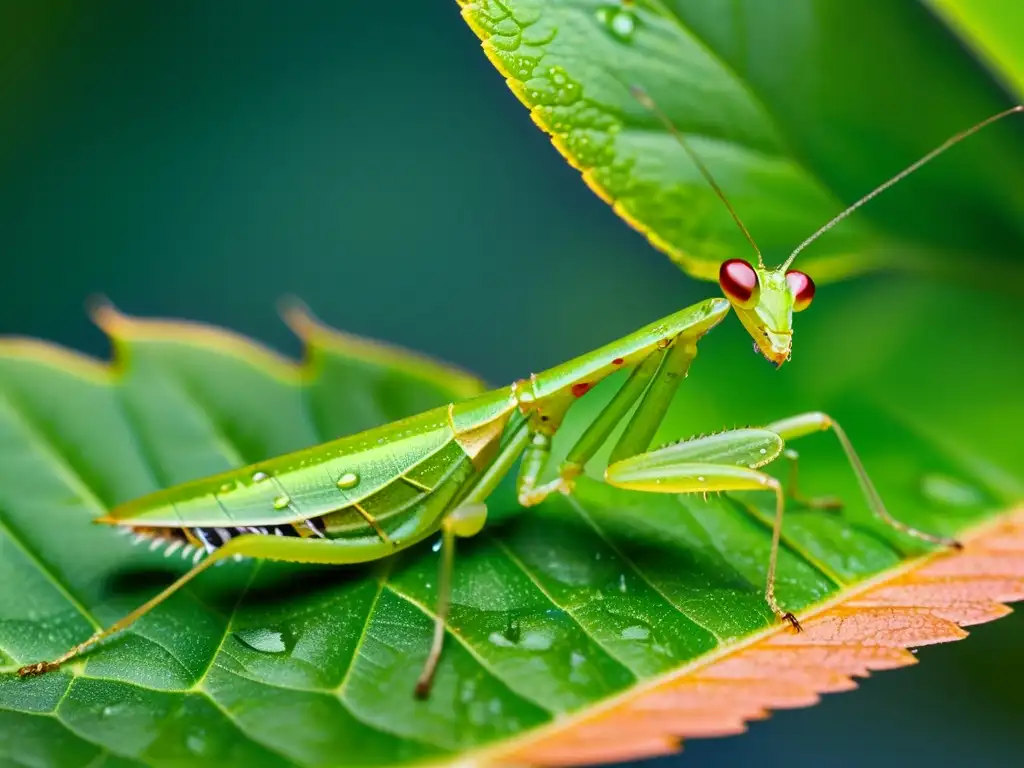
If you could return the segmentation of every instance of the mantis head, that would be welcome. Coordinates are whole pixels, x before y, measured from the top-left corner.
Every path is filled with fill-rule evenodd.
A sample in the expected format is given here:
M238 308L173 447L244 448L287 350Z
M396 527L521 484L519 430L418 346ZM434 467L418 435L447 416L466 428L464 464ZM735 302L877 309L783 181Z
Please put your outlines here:
M688 155L702 176L724 204L738 227L757 255L758 263L754 266L741 259L730 259L721 264L719 275L720 287L754 342L754 349L778 368L790 358L792 342L792 314L806 309L814 298L815 284L805 273L789 269L796 256L805 248L866 203L963 140L985 127L1001 119L1024 111L1024 105L1017 105L991 116L952 136L940 145L847 207L798 245L781 266L771 270L764 266L762 256L754 239L705 165L665 113L660 110L649 95L640 86L631 86L630 91L639 103L655 115Z
M786 269L785 265L776 269L770 269L761 264L754 266L741 259L730 259L722 263L719 273L719 285L742 323L754 341L754 349L778 368L791 357L793 313L802 311L810 305L815 293L815 284L805 273Z

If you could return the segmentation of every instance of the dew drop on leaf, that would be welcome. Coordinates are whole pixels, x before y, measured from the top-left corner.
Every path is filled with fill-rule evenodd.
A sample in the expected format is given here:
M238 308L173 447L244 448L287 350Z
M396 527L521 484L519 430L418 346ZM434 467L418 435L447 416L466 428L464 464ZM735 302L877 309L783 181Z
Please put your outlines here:
M498 647L508 648L513 647L517 644L516 643L507 638L502 632L494 631L487 637L490 643Z
M587 664L587 658L584 654L574 651L570 653L569 663L570 661L570 673L569 677L570 681L578 685L587 685L590 681L591 677L588 673Z
M346 472L338 479L336 484L339 489L345 490L353 488L359 483L360 479L358 474L354 472Z
M538 630L532 630L523 634L520 645L525 649L539 651L544 651L550 649L553 644L553 637L550 633Z
M922 477L920 485L922 494L929 501L946 506L965 508L983 506L986 500L985 494L981 490L958 479L940 474L929 474Z
M197 755L201 755L205 753L207 749L207 743L204 732L197 732L188 735L186 738L186 746L189 751Z
M234 633L235 638L248 647L256 651L266 653L284 653L287 649L284 633L280 631L264 628L239 630Z
M632 625L623 629L620 636L625 640L647 640L650 636L650 629L640 625Z
M612 36L621 42L631 42L636 31L637 25L636 15L632 9L625 6L625 2L601 6L596 13L597 19Z

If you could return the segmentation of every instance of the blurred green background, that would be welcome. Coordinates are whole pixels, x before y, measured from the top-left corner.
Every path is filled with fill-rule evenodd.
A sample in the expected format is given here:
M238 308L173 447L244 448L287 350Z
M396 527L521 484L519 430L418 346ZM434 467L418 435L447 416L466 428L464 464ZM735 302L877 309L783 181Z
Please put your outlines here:
M107 342L83 314L86 297L101 292L127 313L186 317L223 324L295 354L299 348L273 312L276 299L295 293L335 327L407 345L470 368L495 383L553 364L714 292L714 286L687 279L591 193L538 131L482 54L452 0L402 3L274 2L84 3L3 0L0 13L0 243L6 287L0 309L0 333L38 336L104 356ZM926 664L868 680L859 693L831 696L813 709L778 713L742 738L689 743L686 754L662 764L901 765L911 758L934 765L1006 765L1020 761L1024 619L1013 617L975 630L969 642L922 651Z

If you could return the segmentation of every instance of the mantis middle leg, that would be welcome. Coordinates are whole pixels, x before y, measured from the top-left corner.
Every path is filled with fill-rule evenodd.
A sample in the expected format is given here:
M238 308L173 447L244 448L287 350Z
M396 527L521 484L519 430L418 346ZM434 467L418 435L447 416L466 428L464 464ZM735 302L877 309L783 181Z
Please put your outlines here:
M836 436L854 472L865 498L874 514L892 528L914 538L942 546L960 548L961 544L954 539L934 535L914 528L893 517L882 500L847 435L840 425L827 414L820 412L809 412L770 423L765 429L774 432L787 442L820 431L831 430ZM794 452L788 457L791 463L790 486L788 491L791 498L799 498L796 483L798 458ZM837 507L837 503L831 500L811 499L811 505L817 507Z

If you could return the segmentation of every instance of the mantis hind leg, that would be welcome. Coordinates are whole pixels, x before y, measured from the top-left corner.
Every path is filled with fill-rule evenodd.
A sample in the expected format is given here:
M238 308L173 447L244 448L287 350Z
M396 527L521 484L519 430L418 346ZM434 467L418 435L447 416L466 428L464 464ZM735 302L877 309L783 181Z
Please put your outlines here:
M63 664L75 658L106 639L129 627L138 619L163 602L182 587L213 564L224 559L215 551L158 594L110 626L97 631L85 641L76 645L60 656L50 661L42 661L21 667L18 671L19 677L35 676L59 669Z
M205 570L236 555L265 559L324 564L347 564L376 559L390 554L393 550L390 544L364 545L357 549L338 544L328 539L292 538L258 535L244 535L232 539L222 547L215 550L159 593L113 624L96 632L89 638L51 661L42 661L21 667L17 672L20 677L40 675L57 669L65 663L77 657L106 639L127 628L169 598Z
M756 469L776 458L782 450L782 440L774 433L767 430L741 429L678 443L653 451L636 455L610 464L605 471L605 481L614 486L631 490L664 493L701 493L743 490L760 490L774 493L776 508L765 588L765 599L775 616L800 630L799 622L793 614L781 608L775 596L776 569L784 514L784 496L781 484L773 477Z
M854 448L842 427L824 412L810 412L771 423L764 428L776 433L784 440L789 441L820 431L831 430L836 436L854 472L865 498L874 514L885 523L894 529L914 538L941 546L960 548L961 544L957 540L928 533L914 528L893 517L884 504ZM795 470L791 470L790 494L794 493Z

